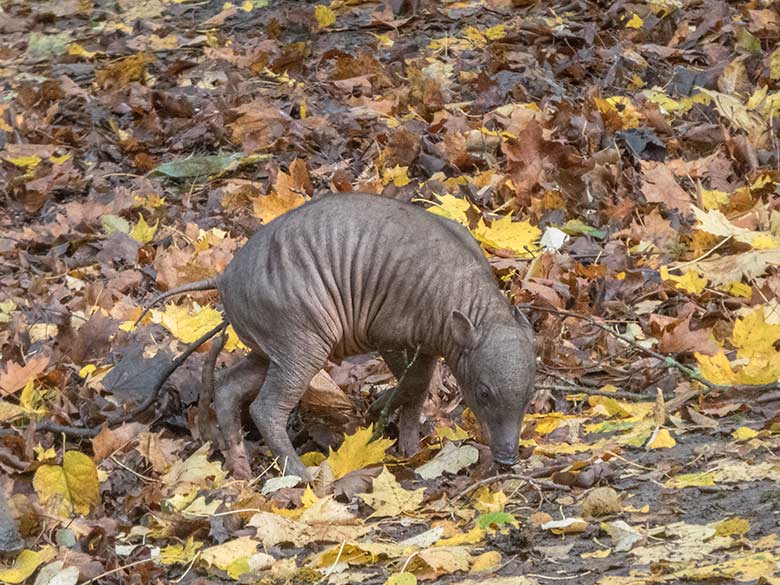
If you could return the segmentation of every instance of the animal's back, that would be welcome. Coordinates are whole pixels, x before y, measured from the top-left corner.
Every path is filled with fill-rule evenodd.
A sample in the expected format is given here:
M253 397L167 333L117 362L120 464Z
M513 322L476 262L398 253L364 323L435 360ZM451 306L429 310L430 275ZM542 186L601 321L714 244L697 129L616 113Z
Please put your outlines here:
M320 352L324 346L336 357L377 349L388 343L415 343L415 337L427 335L420 321L435 303L445 302L448 297L473 294L492 281L492 273L482 251L465 228L414 205L374 195L346 194L326 196L287 213L259 230L238 253L220 280L220 289L227 316L244 342L275 359L284 359L292 344Z

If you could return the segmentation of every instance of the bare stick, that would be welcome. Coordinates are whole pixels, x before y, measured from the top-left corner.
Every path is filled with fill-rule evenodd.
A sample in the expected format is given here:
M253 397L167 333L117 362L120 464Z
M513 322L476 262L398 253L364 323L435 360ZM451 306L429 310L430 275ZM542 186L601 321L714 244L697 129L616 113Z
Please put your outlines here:
M538 310L546 312L580 319L606 332L644 354L657 358L669 366L677 369L690 378L697 381L707 388L707 392L726 392L734 394L745 393L761 393L773 390L780 390L780 382L776 382L759 385L746 384L734 385L726 385L716 384L706 379L696 371L675 359L645 347L613 330L592 318L588 316L561 309L536 306L523 305L532 310Z
M110 428L133 419L147 409L158 397L163 386L173 372L193 353L202 345L226 326L224 321L217 326L187 346L184 351L171 362L153 389L141 404L128 412L105 422L95 427L75 427L56 423L50 420L45 420L36 424L36 431L47 431L66 434L66 436L91 438L97 436L106 424Z

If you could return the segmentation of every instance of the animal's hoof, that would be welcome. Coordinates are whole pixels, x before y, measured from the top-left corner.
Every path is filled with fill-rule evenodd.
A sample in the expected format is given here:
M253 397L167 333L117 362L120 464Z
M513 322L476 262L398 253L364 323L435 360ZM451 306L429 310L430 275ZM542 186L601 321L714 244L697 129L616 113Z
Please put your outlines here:
M241 479L248 480L253 478L253 474L244 445L241 443L239 444L230 446L226 454L226 464L228 468L237 479Z

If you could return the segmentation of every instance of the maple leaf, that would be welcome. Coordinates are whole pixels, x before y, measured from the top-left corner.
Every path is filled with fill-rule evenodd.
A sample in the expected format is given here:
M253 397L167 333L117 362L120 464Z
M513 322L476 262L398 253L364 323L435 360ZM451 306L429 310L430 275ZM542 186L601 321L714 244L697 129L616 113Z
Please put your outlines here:
M333 25L336 21L336 16L332 9L327 6L323 5L317 5L315 9L315 17L317 21L319 29L323 29Z
M208 456L210 445L206 443L184 461L178 461L172 464L169 469L161 478L163 484L169 488L175 493L183 493L191 490L192 486L205 487L215 484L220 485L225 476L220 462L208 462Z
M386 450L395 443L392 439L380 438L372 442L371 438L373 434L373 424L366 428L359 428L351 435L346 435L342 444L335 452L331 448L326 461L330 466L336 480L353 471L379 463L384 459Z
M165 306L163 311L152 309L151 314L152 322L160 324L178 339L185 343L192 343L221 323L224 319L223 315L215 309L207 306L202 308L195 304L191 306L171 304ZM247 350L246 346L240 341L232 326L228 326L227 331L228 339L225 345L225 349L231 352L237 349Z
M674 282L676 288L692 294L701 294L707 286L708 280L700 275L697 270L689 270L681 276L671 275L667 266L662 266L660 272L662 280Z
M534 258L534 252L538 247L537 243L541 235L541 230L535 226L531 225L529 221L513 221L511 215L506 215L500 219L494 220L490 226L478 226L474 233L475 237L484 244L494 249L511 251L519 258Z
M361 499L375 510L370 517L380 517L397 516L404 513L415 511L423 501L425 488L414 490L406 490L399 484L393 475L384 467L380 475L373 480L373 489L372 493L357 494Z
M143 216L139 214L139 219L135 226L129 232L130 237L142 244L146 244L152 241L159 225L159 221L153 225L149 225L146 221Z
M780 239L766 232L755 231L742 228L736 226L729 221L722 212L716 209L705 212L693 206L691 207L699 224L699 229L714 235L724 237L732 237L736 240L748 244L755 249L775 249L780 248Z

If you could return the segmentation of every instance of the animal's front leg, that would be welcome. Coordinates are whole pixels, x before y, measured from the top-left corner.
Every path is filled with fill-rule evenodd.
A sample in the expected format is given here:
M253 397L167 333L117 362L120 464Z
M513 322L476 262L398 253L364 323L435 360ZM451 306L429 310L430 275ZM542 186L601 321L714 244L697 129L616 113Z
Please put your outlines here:
M286 475L296 475L305 480L309 479L307 471L294 449L286 430L288 418L294 407L299 403L311 380L320 368L319 364L310 363L304 365L298 364L294 367L284 367L272 361L259 394L250 407L251 416L266 443L277 458L279 467L284 469Z
M382 356L399 381L398 386L392 390L383 408L383 412L399 410L399 430L398 449L401 454L407 456L414 454L419 448L419 422L422 406L427 396L430 383L437 361L435 356L423 353L418 353L411 364L407 363L404 352L398 351L383 351Z

